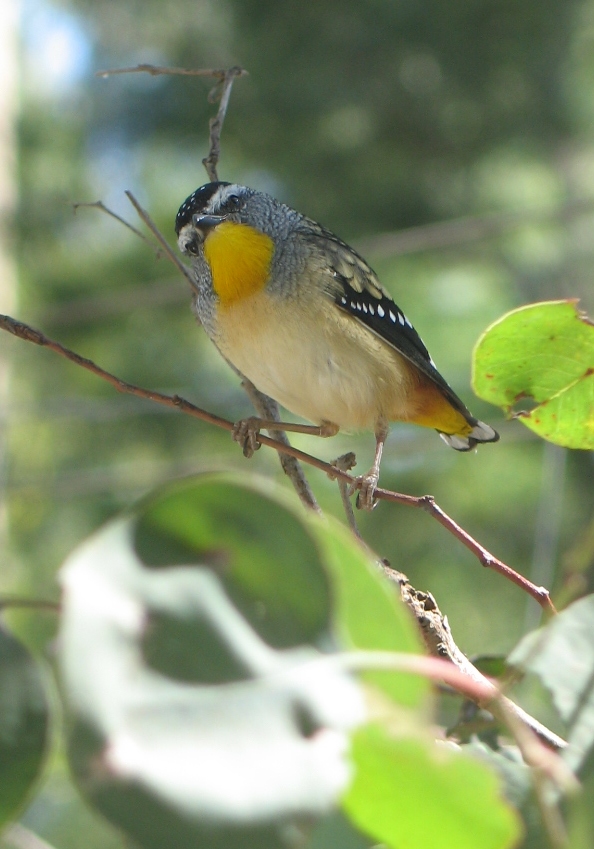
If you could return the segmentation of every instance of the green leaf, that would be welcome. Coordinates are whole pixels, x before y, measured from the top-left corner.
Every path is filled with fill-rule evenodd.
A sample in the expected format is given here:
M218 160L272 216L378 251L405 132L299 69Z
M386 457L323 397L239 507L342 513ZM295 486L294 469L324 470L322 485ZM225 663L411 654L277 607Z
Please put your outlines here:
M377 726L368 726L355 733L353 752L356 770L355 779L344 800L344 809L358 827L393 849L492 849L509 849L516 845L521 831L518 816L501 798L498 780L492 770L475 760L449 748L448 744L436 744L412 738L393 738Z
M520 421L543 438L562 446L579 449L594 449L594 326L591 320L577 310L575 301L556 301L536 304L517 309L505 315L486 330L476 345L473 361L473 388L477 395L510 413L515 404L525 399L532 399L535 408L517 414Z
M564 610L545 627L527 634L507 658L509 663L537 674L551 694L559 714L568 726L567 740L571 744L563 753L564 758L573 770L578 768L594 742L594 594L577 601Z
M168 488L91 538L70 557L61 573L64 593L60 654L64 695L69 715L70 760L82 790L107 817L145 847L237 847L273 849L287 845L288 837L331 810L348 781L347 732L364 717L360 687L312 643L333 647L329 615L329 585L313 524L262 487L209 476Z
M312 523L324 547L327 562L334 580L334 606L333 617L337 635L343 645L361 649L418 653L424 652L417 626L408 610L398 597L396 585L390 585L380 572L379 567L350 535L335 521L321 522L317 520ZM374 673L365 674L365 679L380 687L401 705L415 708L430 694L429 682L420 676L401 673Z
M50 711L42 674L38 665L25 647L0 624L0 828L15 816L26 800L41 771L47 749Z

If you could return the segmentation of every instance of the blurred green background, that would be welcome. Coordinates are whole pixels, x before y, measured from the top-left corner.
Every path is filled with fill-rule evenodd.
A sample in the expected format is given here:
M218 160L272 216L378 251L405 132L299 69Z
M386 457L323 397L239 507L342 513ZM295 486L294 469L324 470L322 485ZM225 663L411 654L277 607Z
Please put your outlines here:
M5 247L19 269L14 289L4 284L1 307L130 382L185 397L232 420L251 413L248 399L191 316L187 285L175 270L128 230L93 208L73 211L72 202L98 200L139 227L123 190L131 189L174 245L173 221L181 201L206 179L201 160L208 148L209 80L138 75L97 78L95 71L145 62L188 67L244 66L251 75L235 83L223 136L219 177L269 191L329 227L362 251L417 328L441 370L475 414L501 430L501 442L465 456L447 449L435 433L401 425L393 426L382 467L381 485L413 494L433 493L442 507L496 555L564 599L591 590L594 555L592 455L549 446L471 395L470 352L481 331L508 309L537 300L574 297L594 316L594 1L586 0L324 0L309 4L266 0L80 0L50 2L5 0L13 14L17 53L16 170L4 176L18 187L14 205L7 204ZM0 592L57 599L56 571L69 551L106 519L160 482L205 469L244 469L283 480L275 453L263 449L248 463L226 433L166 409L124 395L49 352L4 335L0 339L0 363L9 380L2 390L3 524L5 547ZM539 618L538 608L515 587L487 570L425 513L382 503L372 515L358 517L365 539L418 587L433 593L467 654L506 652ZM52 779L23 820L61 849L80 845L80 829L88 826L85 847L120 845L72 797L59 757ZM360 471L368 469L374 448L372 435L341 435L327 442L294 436L293 443L328 460L355 449ZM11 622L28 644L47 654L55 623L49 614L11 614ZM307 472L324 510L342 516L338 490L320 472Z

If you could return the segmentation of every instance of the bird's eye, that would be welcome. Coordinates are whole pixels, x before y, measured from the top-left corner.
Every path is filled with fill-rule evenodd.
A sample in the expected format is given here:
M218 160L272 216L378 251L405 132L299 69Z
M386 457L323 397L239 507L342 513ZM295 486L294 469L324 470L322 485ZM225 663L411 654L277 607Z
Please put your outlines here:
M241 205L241 201L238 195L232 193L227 199L226 204L230 210L235 210L239 209Z

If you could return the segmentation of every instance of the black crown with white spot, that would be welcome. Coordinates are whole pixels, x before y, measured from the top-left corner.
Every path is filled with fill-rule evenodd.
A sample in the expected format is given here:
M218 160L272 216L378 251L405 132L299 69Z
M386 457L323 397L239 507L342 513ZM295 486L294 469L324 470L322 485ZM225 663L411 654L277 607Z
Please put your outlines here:
M176 217L175 226L176 235L179 235L181 229L191 221L193 215L197 213L202 212L210 200L220 187L230 185L229 182L219 181L205 184L194 191L184 202L180 207Z

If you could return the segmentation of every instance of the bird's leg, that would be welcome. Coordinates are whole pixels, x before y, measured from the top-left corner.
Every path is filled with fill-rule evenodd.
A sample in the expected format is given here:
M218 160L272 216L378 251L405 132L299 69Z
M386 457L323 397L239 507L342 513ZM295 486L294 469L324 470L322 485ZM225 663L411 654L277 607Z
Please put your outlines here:
M241 445L245 457L249 458L260 446L258 436L260 429L277 430L314 435L325 438L336 435L339 430L338 426L330 422L323 422L318 426L293 423L289 423L263 419L253 416L236 422L232 434L233 439Z
M374 493L378 483L381 459L384 445L388 432L388 425L386 421L381 420L377 423L375 432L376 442L376 446L374 460L371 469L364 475L357 478L359 486L359 491L357 496L356 505L359 509L372 510L376 506L377 501L374 497Z

